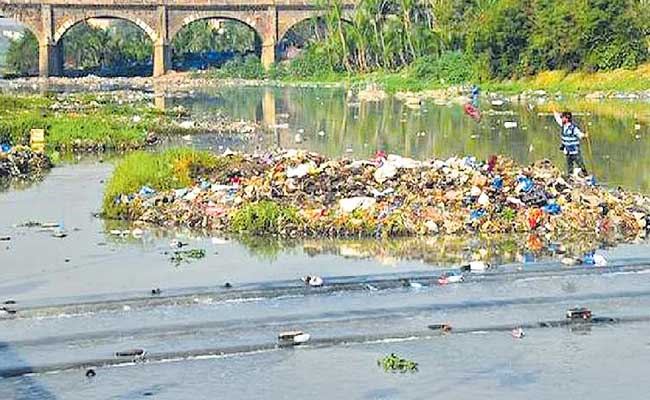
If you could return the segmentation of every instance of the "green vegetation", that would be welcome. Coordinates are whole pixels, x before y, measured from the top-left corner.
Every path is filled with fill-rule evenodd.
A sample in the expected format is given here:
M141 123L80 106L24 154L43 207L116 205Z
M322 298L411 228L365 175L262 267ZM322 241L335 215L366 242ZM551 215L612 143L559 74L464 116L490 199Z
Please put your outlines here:
M188 250L180 250L174 251L172 256L170 257L170 261L177 267L184 263L189 263L193 260L196 260L204 258L206 254L206 251L202 249L190 249Z
M271 201L262 201L255 203L247 204L235 213L231 221L230 228L233 232L252 235L269 235L278 234L286 231L287 227L299 223L298 210L292 207L283 206Z
M336 4L324 18L301 24L296 29L307 36L299 40L293 30L287 34L287 41L303 49L295 59L277 64L263 75L239 73L235 66L211 75L217 77L242 77L274 79L283 81L377 83L390 91L431 89L475 82L480 82L491 89L513 92L529 89L560 90L573 93L597 90L635 90L649 87L648 68L635 69L650 59L650 8L645 0L570 0L560 3L549 0L430 0L394 1L362 0L351 20L344 20L340 5ZM245 68L251 69L252 60Z
M264 69L257 55L249 55L244 57L240 57L238 56L225 62L220 68L210 70L207 75L202 75L203 77L214 78L260 79L264 79L270 76Z
M386 356L378 361L378 365L383 368L385 372L400 372L404 373L409 372L418 372L418 365L416 362L402 358L394 354L389 354L391 355Z
M90 25L86 21L73 26L63 37L61 42L63 49L63 61L66 69L87 71L93 73L101 74L103 69L108 68L119 71L125 75L133 75L145 68L152 58L153 46L151 40L144 31L131 22L116 19L107 29ZM10 43L6 62L9 72L16 75L35 75L38 71L38 40L30 31L26 30L23 37Z
M212 52L229 53L243 55L249 53L259 52L261 45L259 38L254 30L242 23L236 21L226 20L200 20L189 24L180 30L173 39L172 43L173 55L173 59L174 63L189 61L191 56L208 52Z
M109 218L123 218L127 209L123 204L115 201L122 195L127 196L140 190L141 186L148 186L158 191L187 187L194 181L198 174L217 169L225 169L230 161L227 157L218 157L208 152L182 148L166 150L160 153L149 153L142 151L134 152L124 157L117 165L114 172L105 189L103 207L103 214Z
M112 101L104 101L100 97L89 95L75 95L63 100L64 108L52 98L31 96L0 96L0 143L19 144L29 144L30 129L46 129L46 145L49 150L72 150L76 151L113 149L122 150L144 147L148 133L170 134L179 129L171 124L171 115L144 104L122 104ZM74 104L75 108L67 108L70 104Z
M432 0L393 1L363 0L357 8L354 16L348 24L343 21L340 6L335 6L325 18L329 34L326 39L310 45L320 48L325 56L321 68L337 72L399 71L425 57L430 65L437 65L436 60L446 60L441 64L452 63L452 69L436 68L432 71L417 70L435 75L440 70L448 74L464 68L462 75L453 79L476 80L501 79L534 74L546 70L610 70L623 67L632 68L648 59L648 39L650 32L647 6L640 0L568 0L558 6L557 2L549 0L487 0L465 1Z
M32 76L38 74L38 41L35 35L30 30L25 30L23 36L17 40L10 40L10 41L5 60L6 68L12 74Z

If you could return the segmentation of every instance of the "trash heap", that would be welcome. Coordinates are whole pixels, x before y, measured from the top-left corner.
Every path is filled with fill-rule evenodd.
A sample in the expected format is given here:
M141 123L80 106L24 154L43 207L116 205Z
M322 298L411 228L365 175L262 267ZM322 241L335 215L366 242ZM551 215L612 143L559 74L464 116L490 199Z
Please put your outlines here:
M43 154L34 152L28 147L22 146L18 146L11 148L7 146L0 153L0 181L8 181L18 179L23 180L36 179L40 177L53 166L47 156Z
M288 150L283 152L249 155L229 154L222 157L239 157L230 170L202 171L203 176L196 176L194 186L160 193L146 186L137 193L126 193L115 198L113 202L126 210L121 217L139 222L231 232L288 237L388 237L473 234L534 233L550 241L571 235L595 236L609 243L645 237L649 228L650 198L620 189L609 190L596 184L593 178L566 178L547 160L522 167L506 157L494 156L484 162L472 157L428 160L424 162L380 152L371 160L331 159L315 153Z

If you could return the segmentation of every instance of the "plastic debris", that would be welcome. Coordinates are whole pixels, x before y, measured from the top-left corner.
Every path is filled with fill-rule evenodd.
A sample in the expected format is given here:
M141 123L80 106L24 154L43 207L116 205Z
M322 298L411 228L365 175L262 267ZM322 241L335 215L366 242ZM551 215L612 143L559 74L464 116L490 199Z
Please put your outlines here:
M561 212L561 206L555 203L550 203L543 207L542 206L542 210L547 213L551 215L559 215Z
M435 330L439 330L443 332L444 333L448 333L452 332L452 328L453 329L451 325L446 323L442 323L444 324L436 324L428 325L428 329Z
M188 245L188 243L186 243L182 242L177 239L172 239L174 240L170 241L169 246L171 248L180 248L184 247ZM113 233L113 231L110 232Z
M307 276L302 278L302 281L307 285L311 287L321 287L325 284L322 278L318 276Z
M138 194L143 197L148 197L153 195L157 192L154 189L148 186L142 186Z
M13 316L17 314L17 312L16 310L5 305L6 306L0 306L0 316Z
M566 318L572 320L591 320L592 316L592 312L587 308L583 307L578 307L567 310L566 314Z
M291 346L300 345L306 343L310 340L310 335L305 333L301 331L289 331L287 332L283 332L278 335L278 341L281 346Z
M114 354L116 358L124 358L141 359L145 358L147 352L143 349L128 349L130 350L118 351Z
M511 332L512 337L518 339L522 339L525 337L525 333L523 329L524 328L518 327L516 328L514 328Z
M565 265L566 266L575 266L580 264L581 263L579 259L570 257L565 257L561 259L561 264Z
M456 275L448 274L444 274L437 279L438 284L443 285L453 284L460 283L464 281L464 276L461 274Z
M607 259L603 256L599 254L595 254L593 257L594 263L595 266L600 267L606 266L608 264Z
M91 378L96 376L96 373L94 369L88 369L85 374L86 377Z
M507 121L505 122L504 123L504 128L508 129L512 129L517 128L518 124L517 122L513 121Z
M294 168L293 167L289 167L286 172L287 178L301 178L307 175L308 174L311 167L310 164L300 164L300 165Z
M611 243L631 241L649 232L650 198L640 194L591 185L581 179L563 178L563 171L545 160L523 167L504 157L492 156L485 161L472 157L457 157L420 161L379 152L369 159L331 158L302 150L287 150L274 153L238 154L236 167L204 172L185 188L157 192L150 196L141 196L138 192L121 194L115 199L125 211L122 216L142 227L147 224L193 228L219 234L238 233L242 230L241 222L258 223L257 218L241 218L245 214L260 207L259 216L269 217L253 234L305 239L315 237L344 238L372 237L376 238L395 237L430 238L443 235L512 234L523 248L529 233L536 233L540 238L533 252L537 259L539 252L559 254L550 248L553 243L565 243L567 253L581 255L604 241Z
M492 268L490 264L483 261L473 261L468 264L462 266L461 269L462 271L471 272L483 272L487 271Z
M14 180L36 180L41 178L53 165L46 155L32 151L29 147L21 146L17 146L5 151L0 152L0 184Z
M339 203L339 207L343 213L351 213L358 209L362 210L366 210L372 207L376 204L376 199L369 197L355 197L353 198L341 199Z
M404 278L402 279L400 279L400 281L403 287L408 288L416 289L420 289L424 287L425 286L420 283L416 282L412 282L411 280Z
M58 228L58 227L54 229L52 233L52 236L56 238L63 238L67 237L67 233L61 228Z

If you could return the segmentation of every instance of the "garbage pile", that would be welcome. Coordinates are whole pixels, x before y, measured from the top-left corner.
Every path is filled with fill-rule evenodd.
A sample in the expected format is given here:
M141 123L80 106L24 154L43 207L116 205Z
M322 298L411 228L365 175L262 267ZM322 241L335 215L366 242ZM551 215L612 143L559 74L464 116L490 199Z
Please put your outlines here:
M494 155L484 162L473 157L454 157L446 160L434 159L424 162L380 152L370 160L330 159L318 154L293 150L283 152L249 155L229 154L222 157L238 157L232 169L206 172L190 187L160 193L145 186L137 193L125 193L112 200L125 211L122 216L131 220L168 226L180 226L219 231L288 237L392 237L475 234L531 233L548 241L558 240L569 235L595 236L609 244L645 236L649 230L650 198L620 189L609 190L596 184L594 178L563 177L561 172L547 160L523 167L506 158Z
M25 180L36 179L40 177L53 166L47 156L43 154L34 152L29 147L21 146L17 146L12 148L7 147L6 151L0 151L0 182L14 180Z

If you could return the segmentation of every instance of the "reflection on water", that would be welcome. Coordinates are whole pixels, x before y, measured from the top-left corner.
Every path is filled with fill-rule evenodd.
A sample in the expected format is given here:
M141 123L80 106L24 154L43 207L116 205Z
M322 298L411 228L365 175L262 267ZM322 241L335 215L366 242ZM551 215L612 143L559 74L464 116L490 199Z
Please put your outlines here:
M169 241L192 242L201 243L201 239L210 238L212 244L227 245L232 242L242 245L249 255L261 262L277 262L282 255L292 254L312 259L324 255L328 255L351 260L371 260L387 266L394 265L401 261L418 261L431 266L447 267L451 265L459 265L472 260L485 260L496 265L512 263L537 263L547 261L560 255L582 256L587 253L599 249L607 249L612 245L596 235L583 232L565 237L559 242L550 242L544 236L536 234L500 234L446 235L410 238L360 239L336 239L330 238L293 240L270 237L232 236L211 236L211 232L193 230L181 228L175 229L152 227L130 231L134 227L123 221L104 221L104 226L108 236L108 242L115 244L130 244L154 251L160 242ZM122 234L110 234L109 232L122 232Z
M487 101L483 102L484 119L479 124L465 115L461 105L438 105L431 101L424 102L420 108L409 108L402 102L390 96L386 101L371 103L358 103L341 89L229 87L216 90L199 92L187 97L168 99L166 107L181 104L196 115L204 115L223 110L233 117L254 120L270 128L271 134L263 146L277 146L306 149L335 157L346 155L357 157L368 157L380 149L393 153L420 159L458 155L474 155L485 160L492 154L504 154L523 164L547 157L563 169L565 161L559 149L559 130L548 110L525 106L491 107ZM650 192L650 164L641 161L650 157L650 110L646 104L610 101L601 103L580 103L566 104L572 109L578 111L575 120L592 137L582 145L587 166L595 172L598 179L609 185ZM199 146L211 146L209 137L194 141ZM505 129L504 122L517 122L517 128ZM302 139L296 142L296 134Z

